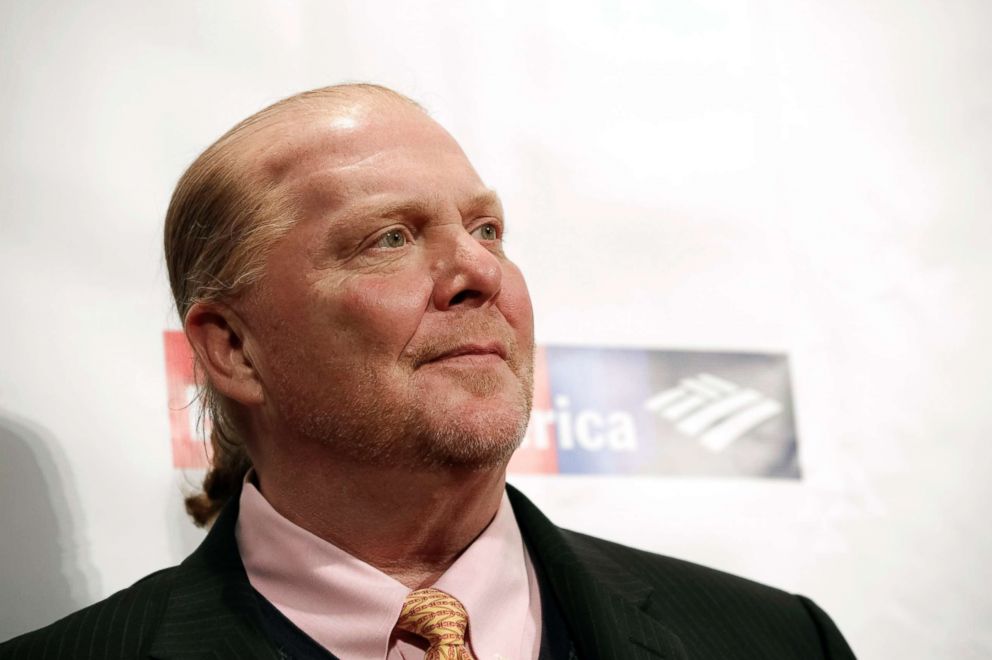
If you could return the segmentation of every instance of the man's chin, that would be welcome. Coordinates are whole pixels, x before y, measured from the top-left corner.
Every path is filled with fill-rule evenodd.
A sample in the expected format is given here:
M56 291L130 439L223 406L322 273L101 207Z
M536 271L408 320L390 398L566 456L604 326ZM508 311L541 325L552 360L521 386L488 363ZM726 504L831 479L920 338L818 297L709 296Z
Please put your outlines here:
M454 404L426 411L419 429L414 433L416 440L412 448L424 465L459 467L477 469L501 467L506 464L522 440L529 420L529 408L520 395L507 397L497 395L483 398L472 396L462 397Z
M421 369L417 377L423 381L418 385L422 390L431 393L432 398L453 399L466 396L476 399L488 399L509 393L519 388L519 382L504 362L494 364L486 363L480 365L467 361L448 360L437 364L431 364Z

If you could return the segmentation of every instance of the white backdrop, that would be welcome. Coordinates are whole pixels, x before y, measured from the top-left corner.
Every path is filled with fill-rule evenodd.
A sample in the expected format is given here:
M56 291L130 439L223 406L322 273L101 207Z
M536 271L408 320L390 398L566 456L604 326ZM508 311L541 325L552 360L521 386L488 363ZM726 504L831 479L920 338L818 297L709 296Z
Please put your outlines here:
M514 479L558 524L741 574L813 597L833 616L861 658L992 658L992 528L987 524L990 473L992 290L992 95L989 3L880 0L591 0L352 2L35 2L0 7L0 485L0 640L40 625L183 558L201 536L180 512L183 480L171 467L162 332L175 326L160 248L162 219L174 181L196 154L237 120L286 94L335 82L366 79L392 86L420 100L461 142L483 176L504 198L511 223L507 249L527 274L536 310L538 340L549 344L786 351L792 356L802 481L557 476Z

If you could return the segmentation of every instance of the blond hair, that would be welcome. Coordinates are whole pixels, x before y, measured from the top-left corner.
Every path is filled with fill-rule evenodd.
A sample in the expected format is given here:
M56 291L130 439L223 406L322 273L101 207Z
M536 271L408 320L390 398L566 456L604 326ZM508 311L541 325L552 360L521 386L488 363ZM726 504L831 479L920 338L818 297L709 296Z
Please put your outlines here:
M288 110L321 110L346 108L361 100L399 101L420 108L413 100L385 87L368 84L343 84L307 91L276 102L237 124L203 152L188 168L176 185L165 219L164 246L171 288L180 319L185 323L186 315L195 303L233 299L262 277L269 249L296 221L294 205L286 195L276 193L274 181L267 181L246 155L245 141L288 115ZM210 426L211 460L200 493L185 498L186 509L197 525L207 525L230 498L238 492L251 463L236 405L216 391L206 379L198 375L198 391L204 415Z

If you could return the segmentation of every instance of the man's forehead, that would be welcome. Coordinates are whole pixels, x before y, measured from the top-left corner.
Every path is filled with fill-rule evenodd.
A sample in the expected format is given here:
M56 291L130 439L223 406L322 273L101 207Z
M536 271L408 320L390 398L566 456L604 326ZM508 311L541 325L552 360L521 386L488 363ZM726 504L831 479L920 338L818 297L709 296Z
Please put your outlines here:
M441 127L415 107L355 112L304 113L288 118L256 136L254 152L247 156L263 180L295 198L305 214L334 212L346 209L357 214L402 215L436 212L439 207L454 204L464 215L484 208L493 213L500 213L499 197L484 185L454 139Z
M246 149L247 163L269 182L279 184L291 177L310 176L319 171L359 165L390 151L429 143L434 147L441 145L461 151L459 147L445 130L418 108L407 103L393 102L384 103L361 100L351 104L329 103L287 110L274 118L252 138Z

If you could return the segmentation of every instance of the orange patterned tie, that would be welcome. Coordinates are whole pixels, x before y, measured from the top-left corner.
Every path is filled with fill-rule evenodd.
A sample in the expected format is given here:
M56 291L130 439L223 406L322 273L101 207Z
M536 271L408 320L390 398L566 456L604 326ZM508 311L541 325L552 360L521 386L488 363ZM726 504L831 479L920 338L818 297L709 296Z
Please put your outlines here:
M445 592L432 588L415 590L407 596L397 623L399 629L421 636L429 642L429 647L424 656L424 660L475 660L465 643L465 635L468 623L467 613L459 601Z

